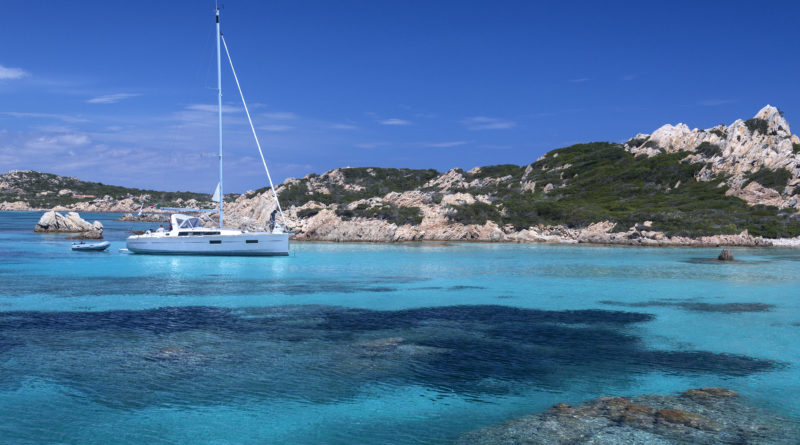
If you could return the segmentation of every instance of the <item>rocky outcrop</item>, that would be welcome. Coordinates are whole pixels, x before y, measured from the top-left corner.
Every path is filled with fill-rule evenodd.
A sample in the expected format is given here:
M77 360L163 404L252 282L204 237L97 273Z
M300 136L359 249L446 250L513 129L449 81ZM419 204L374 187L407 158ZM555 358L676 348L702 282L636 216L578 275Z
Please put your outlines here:
M578 406L560 403L541 413L515 419L500 425L487 427L464 435L458 440L457 444L492 444L540 444L545 445L620 443L655 444L692 444L747 443L791 444L800 443L800 434L791 420L752 405L734 391L723 388L700 388L686 391L678 395L652 395L629 398L623 397L602 397Z
M66 233L77 234L79 238L90 239L102 239L103 225L98 220L91 223L82 219L78 213L74 212L70 212L65 215L52 211L44 213L34 228L34 232L41 233Z
M791 207L800 210L800 200L794 191L796 185L800 185L800 138L793 134L781 111L768 104L748 121L738 120L727 126L721 125L706 129L690 129L686 124L664 125L651 134L638 134L625 145L630 152L638 155L653 156L660 153L688 152L686 161L705 163L697 175L697 180L706 181L725 177L725 183L731 187L728 194L742 198L752 205L758 204L771 205L781 208ZM787 185L779 190L769 189L760 184L748 180L748 175L763 169L773 170L786 169L790 175Z
M794 196L792 199L785 199L777 190L765 187L757 182L751 182L744 187L732 188L726 191L726 195L738 197L751 205L755 205L759 204L784 208L792 205L796 205Z
M27 211L34 210L27 202L19 201L15 201L13 202L0 202L0 211Z
M169 214L163 213L143 213L140 215L137 213L127 213L122 216L115 221L132 222L169 222Z
M721 261L733 261L734 257L730 250L726 249L723 249L719 255L717 259Z

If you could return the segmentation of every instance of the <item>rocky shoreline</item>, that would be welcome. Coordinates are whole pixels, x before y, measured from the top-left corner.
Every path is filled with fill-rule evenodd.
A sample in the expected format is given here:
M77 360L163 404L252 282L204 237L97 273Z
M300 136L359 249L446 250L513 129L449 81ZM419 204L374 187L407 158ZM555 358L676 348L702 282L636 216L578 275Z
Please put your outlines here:
M538 225L517 231L511 226L502 227L490 220L481 225L458 223L448 220L446 202L454 200L473 202L479 198L467 193L448 194L440 204L429 202L429 198L419 191L388 193L382 200L398 206L413 206L421 208L422 220L418 225L407 224L401 225L377 219L357 218L345 219L338 215L335 208L311 202L299 207L292 207L284 211L287 224L295 233L293 239L300 241L365 242L387 243L421 241L539 243L570 244L594 244L662 247L681 246L704 247L739 247L800 246L800 239L770 239L752 236L745 230L738 234L722 234L698 237L670 236L652 229L652 222L646 221L622 231L617 224L609 221L600 221L583 228L571 228L561 225ZM264 222L275 208L273 197L264 195L249 197L243 195L234 202L226 205L226 221L235 226L248 230L265 230ZM207 225L214 223L210 216L205 216ZM349 206L358 206L361 202L354 202Z
M616 224L607 221L596 223L584 228L570 228L562 226L536 226L522 231L504 230L491 221L483 225L443 224L439 225L401 226L377 220L358 220L343 221L331 212L323 210L307 221L296 219L299 229L292 234L292 241L358 242L375 243L431 242L467 242L620 245L625 246L664 247L800 247L800 238L772 239L751 236L745 231L736 235L715 235L696 238L676 236L670 237L661 232L649 230L649 222L638 224L624 232L614 231ZM81 218L76 212L69 212L67 216L74 214L78 219L73 218L68 221L56 211L46 211L42 218L48 222L37 224L36 232L48 232L79 233L88 238L96 237L97 229L89 229L89 224L71 223ZM127 222L149 222L158 223L168 221L165 214L146 214L139 216L128 212L115 220ZM254 227L240 218L230 217L232 225L251 230L266 230L262 227ZM209 228L217 223L208 213L200 216ZM100 225L99 233L101 238L102 226L98 221L94 223ZM55 220L61 216L62 224ZM289 214L297 212L293 209Z
M665 445L670 444L692 444L697 445L726 443L745 444L800 444L800 432L797 428L797 420L789 419L756 407L732 390L723 388L700 388L689 390L677 395L649 395L630 398L620 397L602 397L577 406L560 403L539 414L530 415L468 433L458 439L457 444L499 445L512 444L641 444Z

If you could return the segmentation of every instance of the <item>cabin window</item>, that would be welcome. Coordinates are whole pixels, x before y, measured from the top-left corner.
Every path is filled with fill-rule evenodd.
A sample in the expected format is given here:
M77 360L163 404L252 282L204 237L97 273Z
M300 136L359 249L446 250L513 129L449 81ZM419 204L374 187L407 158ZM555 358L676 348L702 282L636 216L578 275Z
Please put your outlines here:
M180 219L181 218L176 218L176 222L179 228L195 228L202 227L202 224L198 218L194 217L191 217L184 220Z
M210 240L209 243L212 244L220 244L223 242L220 240Z
M250 244L251 243L258 243L258 240L246 240L246 243Z

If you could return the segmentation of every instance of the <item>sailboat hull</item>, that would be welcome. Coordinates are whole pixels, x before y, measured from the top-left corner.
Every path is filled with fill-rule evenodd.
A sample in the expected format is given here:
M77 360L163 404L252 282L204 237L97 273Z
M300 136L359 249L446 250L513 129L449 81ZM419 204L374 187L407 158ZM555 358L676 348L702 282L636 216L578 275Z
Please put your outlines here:
M243 233L232 235L217 235L173 236L132 236L127 239L127 247L129 251L139 254L174 255L246 256L287 256L289 249L289 234L255 233Z

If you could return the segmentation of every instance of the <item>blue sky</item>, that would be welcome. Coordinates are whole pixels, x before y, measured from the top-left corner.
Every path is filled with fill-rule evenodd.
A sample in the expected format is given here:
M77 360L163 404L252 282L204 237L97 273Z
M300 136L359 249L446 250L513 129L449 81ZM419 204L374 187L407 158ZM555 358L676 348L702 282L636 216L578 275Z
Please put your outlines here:
M665 124L683 122L700 129L752 116L767 103L783 109L789 122L800 122L800 64L796 23L800 8L795 2L710 2L350 1L229 1L223 3L222 26L274 178L298 177L343 166L369 166L450 169L502 163L528 164L551 149L587 141L622 141ZM0 170L34 169L112 184L170 190L212 191L216 183L216 85L213 1L121 2L97 1L65 2L4 2L0 58ZM229 70L223 70L226 154L226 190L239 192L264 186L265 178Z

